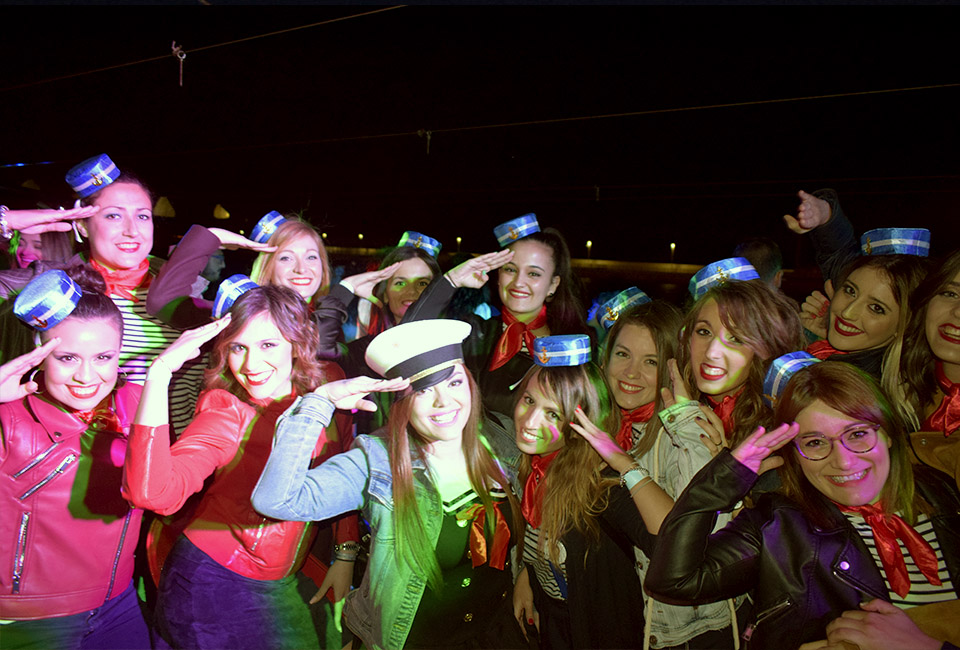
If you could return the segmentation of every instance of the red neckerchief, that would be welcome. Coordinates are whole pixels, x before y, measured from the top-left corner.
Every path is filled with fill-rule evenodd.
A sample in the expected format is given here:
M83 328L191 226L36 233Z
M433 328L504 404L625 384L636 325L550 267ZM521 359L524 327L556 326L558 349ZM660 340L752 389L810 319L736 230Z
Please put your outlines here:
M910 590L910 581L904 558L897 542L898 537L903 542L918 568L930 584L937 586L942 584L938 574L936 554L932 547L913 528L897 515L884 514L880 501L872 505L852 506L837 505L841 511L859 514L870 525L884 572L894 592L904 599Z
M505 364L522 349L523 342L526 342L527 350L532 354L535 337L532 331L544 327L547 321L546 310L546 305L543 305L537 316L528 323L521 323L508 309L503 309L501 315L502 321L507 327L503 332L497 344L489 368L491 372Z
M733 411L735 407L737 399L743 391L744 388L742 388L734 394L725 396L722 400L718 402L708 395L706 396L711 407L715 413L722 421L725 435L729 440L734 430Z
M521 505L521 511L525 519L535 528L539 528L541 523L543 493L541 489L542 481L549 466L556 457L559 450L544 456L534 454L531 458L531 471L525 483Z
M139 288L147 288L153 278L148 274L149 266L149 260L145 257L137 267L130 269L110 270L92 258L90 262L91 266L100 273L106 283L108 295L115 295L136 302L140 302L133 292Z
M808 345L806 351L817 359L824 360L834 355L841 354L848 354L848 352L839 350L832 346L826 338L812 343Z
M115 432L122 432L122 428L114 408L108 406L112 401L110 395L93 409L85 411L75 411L71 413L90 428Z
M486 510L482 504L474 504L455 515L458 521L472 520L470 535L470 546L472 566L474 568L487 562L487 542L485 534L485 526ZM494 514L493 537L489 557L489 566L502 570L504 570L510 538L510 532L509 527L497 503L493 503Z
M944 372L942 362L938 361L936 365L936 377L939 385L944 394L939 406L927 419L924 423L922 429L928 431L942 431L945 437L960 429L960 383L952 383Z
M627 411L621 408L621 427L617 434L615 439L620 448L628 452L633 446L633 439L632 432L634 423L644 423L649 421L653 416L655 405L655 401L639 407L631 411Z

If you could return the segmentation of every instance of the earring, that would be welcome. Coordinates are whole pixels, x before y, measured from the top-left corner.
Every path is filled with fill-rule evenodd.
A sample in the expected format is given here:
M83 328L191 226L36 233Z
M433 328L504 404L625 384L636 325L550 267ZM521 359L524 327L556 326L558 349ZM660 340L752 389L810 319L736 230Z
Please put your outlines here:
M118 378L116 384L116 388L120 388L125 385L128 379L127 373L123 370L119 370L118 374Z
M38 388L34 395L42 392L43 385L42 381L37 381L36 376L37 378L38 373L42 372L40 368L38 367L33 369L30 373L27 378L28 382L33 382L37 384Z
M547 295L547 299L552 299L554 297L554 293L548 293Z

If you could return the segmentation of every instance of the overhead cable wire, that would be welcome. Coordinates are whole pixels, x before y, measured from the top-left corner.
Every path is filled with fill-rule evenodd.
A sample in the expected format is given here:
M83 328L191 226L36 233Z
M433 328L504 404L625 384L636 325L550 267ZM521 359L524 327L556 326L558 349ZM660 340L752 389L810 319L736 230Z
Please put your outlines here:
M405 7L405 5L392 6L380 8L365 12L293 27L219 43L189 49L190 54L222 47L317 27L373 15ZM162 55L70 74L25 83L7 87L0 88L0 92L15 90L103 72L163 60L169 60L171 54L167 53Z

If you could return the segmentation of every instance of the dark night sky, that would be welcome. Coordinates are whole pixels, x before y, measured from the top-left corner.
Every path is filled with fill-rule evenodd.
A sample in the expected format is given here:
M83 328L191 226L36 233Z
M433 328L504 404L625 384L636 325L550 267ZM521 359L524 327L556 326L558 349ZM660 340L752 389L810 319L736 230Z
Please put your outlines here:
M0 163L52 161L50 165L0 169L0 191L10 206L28 207L37 194L15 188L33 178L51 204L70 199L62 175L75 162L104 150L171 200L179 215L163 233L182 233L193 221L212 225L212 207L220 202L234 215L225 227L248 228L263 212L300 210L329 233L330 245L355 245L360 231L369 247L393 244L408 227L434 235L451 248L460 234L465 250L484 251L495 247L491 228L528 210L565 232L576 256L591 238L594 258L667 261L669 241L677 241L677 261L699 263L726 256L737 241L752 234L774 236L785 248L788 265L809 263L809 251L781 226L780 215L796 207L795 190L834 186L859 229L882 225L919 225L933 228L935 252L960 245L955 224L959 203L957 87L562 122L475 129L471 127L958 83L954 11L948 9L832 8L473 8L411 7L202 51L201 47L367 11L370 7L153 9L103 8L35 10L5 22L0 106L6 117ZM159 56L164 59L43 84L32 82ZM177 63L169 52L174 39L187 50L183 88L177 87ZM433 131L428 155L420 129Z

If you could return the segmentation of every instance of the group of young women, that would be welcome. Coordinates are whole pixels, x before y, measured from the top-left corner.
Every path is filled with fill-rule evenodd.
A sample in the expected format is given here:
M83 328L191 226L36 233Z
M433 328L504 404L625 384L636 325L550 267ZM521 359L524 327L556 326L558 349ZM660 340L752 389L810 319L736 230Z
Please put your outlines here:
M263 237L193 226L165 265L152 257L151 198L143 184L102 157L81 164L71 177L85 207L62 211L2 211L2 230L61 230L75 219L90 248L60 265L42 260L0 275L5 297L43 344L0 368L0 467L6 486L0 522L0 634L4 647L148 648L318 647L332 643L318 629L296 580L311 551L324 557L315 598L344 599L342 644L354 647L728 648L739 647L953 647L960 573L960 453L951 436L960 426L960 250L935 263L902 255L851 257L837 270L825 262L833 300L806 302L806 333L796 304L762 281L719 276L701 287L687 313L660 299L609 311L613 325L598 337L587 327L563 236L527 215L496 229L502 248L442 272L430 247L409 236L374 270L330 286L330 267L321 237L302 220L277 218ZM223 246L258 250L251 287L226 309L190 296L191 286L211 255ZM797 229L810 229L831 265L849 247L840 204L803 194ZM824 341L810 347L824 362L797 371L778 395L765 395L764 378L778 357L804 348L822 318ZM499 316L443 318L458 289L481 289L496 270ZM159 584L147 607L137 598L133 553L143 537ZM345 345L342 328L356 299L369 301L359 338ZM317 522L334 520L334 548L313 545ZM362 527L369 529L365 570L351 592ZM149 536L140 532L144 511L159 515ZM380 420L354 418L377 409Z

